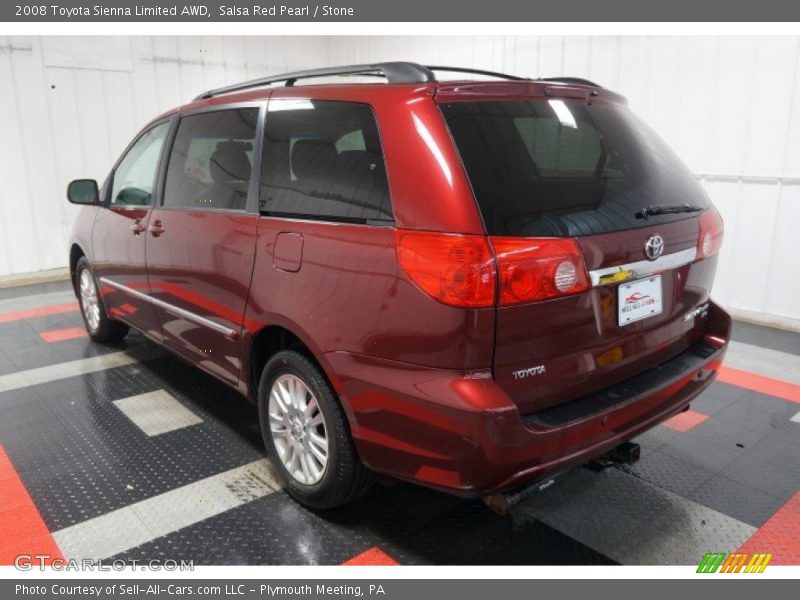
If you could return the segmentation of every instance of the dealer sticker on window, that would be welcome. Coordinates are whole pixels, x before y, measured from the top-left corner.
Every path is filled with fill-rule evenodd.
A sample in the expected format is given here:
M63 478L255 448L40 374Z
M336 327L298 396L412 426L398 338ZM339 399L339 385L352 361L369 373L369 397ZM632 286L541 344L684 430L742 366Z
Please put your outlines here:
M646 279L620 285L618 289L618 313L619 325L622 326L662 313L662 287L661 276L657 275Z

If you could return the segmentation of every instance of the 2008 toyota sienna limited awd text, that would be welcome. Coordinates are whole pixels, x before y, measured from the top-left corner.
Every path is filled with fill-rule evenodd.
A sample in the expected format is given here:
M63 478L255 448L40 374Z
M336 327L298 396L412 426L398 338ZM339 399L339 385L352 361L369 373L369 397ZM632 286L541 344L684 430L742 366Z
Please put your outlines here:
M67 191L71 202L82 205L71 242L70 269L88 333L97 342L119 341L131 326L257 403L264 442L276 470L295 499L314 508L334 507L360 496L377 472L461 495L490 496L521 488L598 457L614 457L631 439L682 410L713 381L730 337L731 318L709 298L723 232L721 217L693 176L656 134L629 111L622 96L580 78L530 79L458 69L397 62L313 70L270 77L214 90L153 120L129 145L101 187L93 180L74 180ZM383 81L294 85L298 80L342 75L381 75ZM472 79L437 82L434 71L461 71Z

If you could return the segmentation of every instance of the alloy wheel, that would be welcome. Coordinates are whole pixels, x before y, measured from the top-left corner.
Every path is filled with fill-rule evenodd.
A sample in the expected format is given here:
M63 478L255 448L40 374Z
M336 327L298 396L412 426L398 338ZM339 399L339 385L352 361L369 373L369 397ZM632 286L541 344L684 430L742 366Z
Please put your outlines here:
M276 378L270 391L268 406L270 429L275 448L281 461L288 472L297 482L307 485L316 484L324 477L328 462L328 441L326 425L316 397L307 385L298 377L292 374L283 374Z
M100 323L100 308L97 289L94 278L88 269L83 269L80 275L79 285L81 301L81 307L89 329L92 333L96 332Z

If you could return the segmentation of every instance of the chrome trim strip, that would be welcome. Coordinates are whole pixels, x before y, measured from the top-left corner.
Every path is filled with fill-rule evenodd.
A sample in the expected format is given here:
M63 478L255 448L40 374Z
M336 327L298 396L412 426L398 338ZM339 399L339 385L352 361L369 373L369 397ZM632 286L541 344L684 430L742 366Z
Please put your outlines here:
M593 287L647 276L686 265L694 261L696 257L696 248L692 247L681 251L662 256L653 261L645 260L590 271L590 276ZM629 276L622 279L616 279L601 284L601 279L615 274L629 272Z
M118 283L105 277L100 278L101 283L108 285L123 292L159 307L179 317L181 317L200 325L216 331L230 338L234 339L239 336L235 329L227 327L209 319L163 301L152 296Z

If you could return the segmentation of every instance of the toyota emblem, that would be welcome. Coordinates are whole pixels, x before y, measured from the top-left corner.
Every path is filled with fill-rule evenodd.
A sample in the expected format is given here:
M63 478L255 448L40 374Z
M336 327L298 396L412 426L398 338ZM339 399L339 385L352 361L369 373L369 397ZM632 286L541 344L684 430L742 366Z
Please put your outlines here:
M664 246L664 239L659 235L652 235L647 241L645 245L645 255L650 260L654 260L663 254Z

